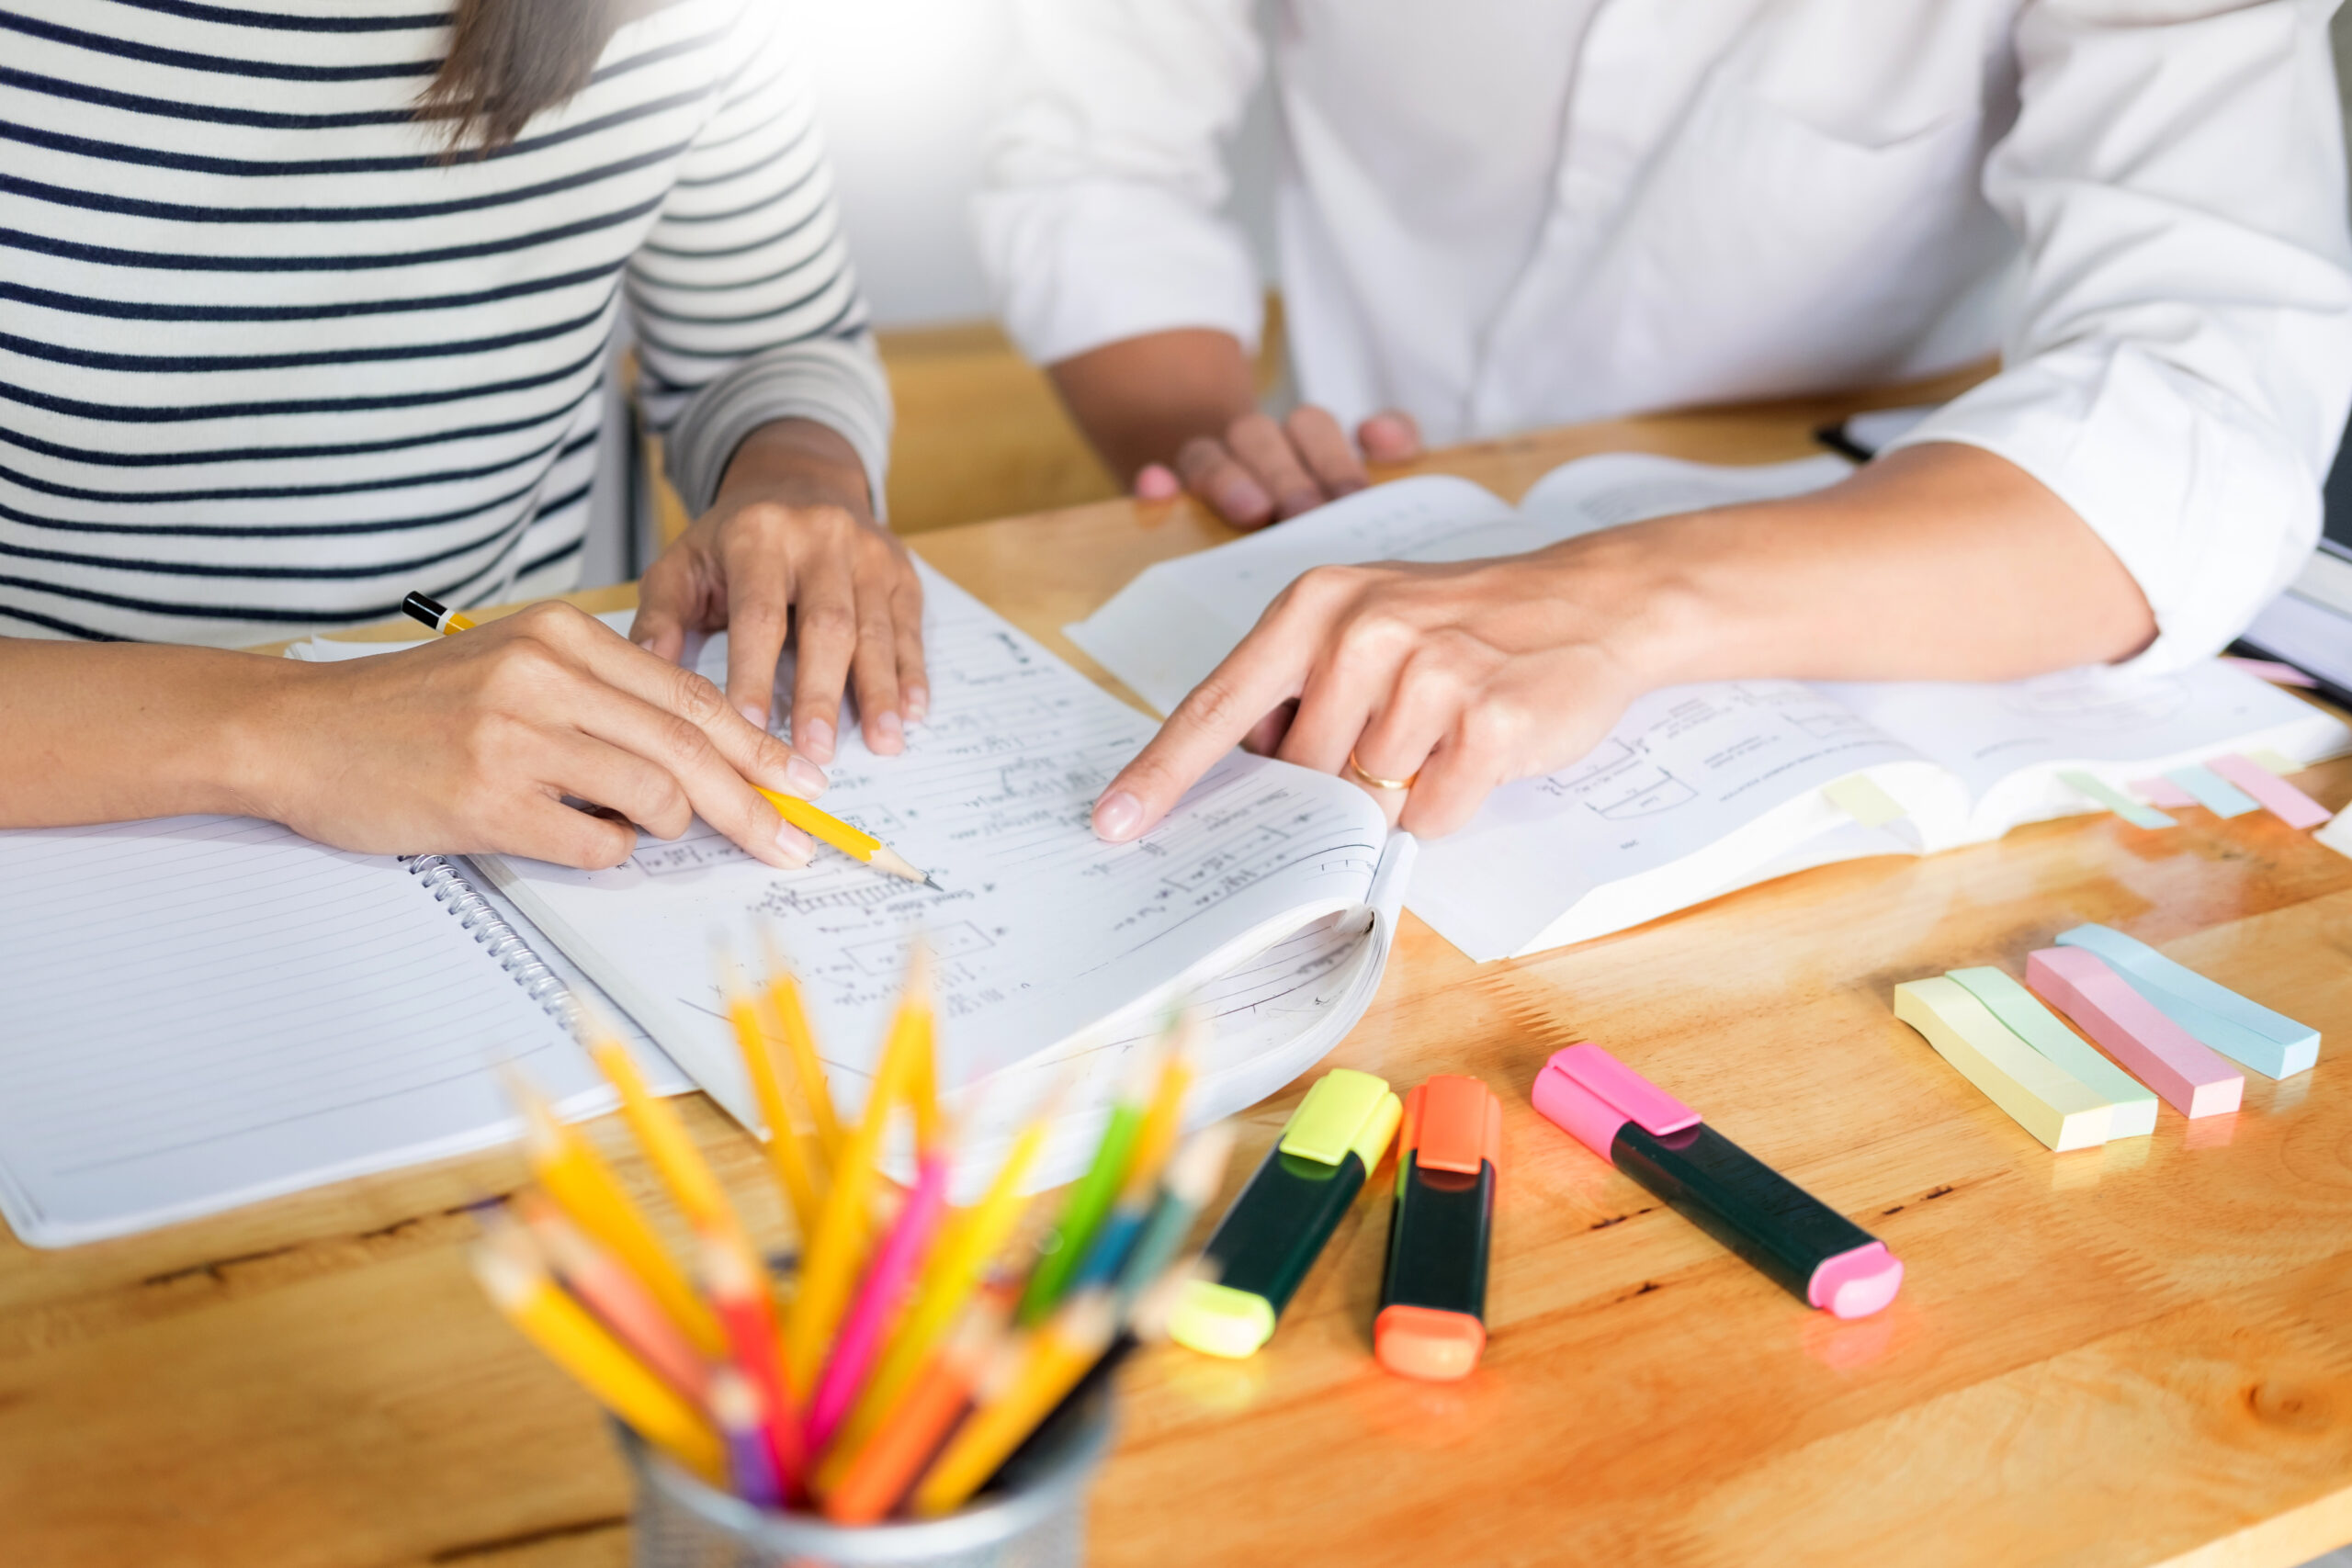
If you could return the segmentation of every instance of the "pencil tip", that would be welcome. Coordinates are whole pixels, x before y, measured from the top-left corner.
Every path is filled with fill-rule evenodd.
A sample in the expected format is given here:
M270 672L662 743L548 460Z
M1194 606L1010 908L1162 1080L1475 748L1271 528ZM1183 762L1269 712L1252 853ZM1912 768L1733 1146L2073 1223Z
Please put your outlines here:
M925 874L922 879L924 886L935 891L944 891L943 887L936 882L934 877L929 874Z

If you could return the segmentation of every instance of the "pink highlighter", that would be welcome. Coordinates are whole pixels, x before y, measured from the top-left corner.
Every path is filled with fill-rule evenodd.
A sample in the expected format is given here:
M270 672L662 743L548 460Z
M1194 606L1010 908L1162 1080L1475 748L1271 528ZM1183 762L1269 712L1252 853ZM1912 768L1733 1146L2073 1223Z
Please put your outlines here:
M1536 1110L1809 1305L1846 1319L1866 1316L1883 1309L1897 1294L1905 1269L1884 1245L1702 1122L1701 1115L1593 1043L1580 1043L1555 1053L1536 1079L1531 1094Z

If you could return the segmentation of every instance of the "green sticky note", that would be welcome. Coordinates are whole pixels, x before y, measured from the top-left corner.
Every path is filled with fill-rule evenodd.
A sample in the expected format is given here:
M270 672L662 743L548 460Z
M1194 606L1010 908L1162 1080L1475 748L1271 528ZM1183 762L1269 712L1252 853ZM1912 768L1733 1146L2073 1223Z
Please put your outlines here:
M1824 787L1823 793L1829 802L1863 827L1877 828L1906 816L1906 809L1869 776L1858 774L1838 780Z
M2121 794L2090 773L2081 770L2067 770L2058 773L2059 780L2134 826L2144 829L2161 829L2176 825L2176 819Z

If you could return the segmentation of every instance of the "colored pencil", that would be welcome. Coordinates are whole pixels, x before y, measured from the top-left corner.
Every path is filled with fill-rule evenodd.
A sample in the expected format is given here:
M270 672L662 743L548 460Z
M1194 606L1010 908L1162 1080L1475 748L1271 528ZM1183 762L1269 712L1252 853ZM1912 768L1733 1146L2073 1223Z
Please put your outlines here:
M771 924L763 923L760 931L766 966L766 1003L808 1106L825 1171L829 1171L839 1157L844 1136L817 1049L796 976L782 955Z
M895 1325L944 1213L952 1160L946 1149L935 1149L922 1156L915 1188L874 1257L836 1340L810 1403L808 1428L809 1450L821 1454L851 1407L888 1333Z
M723 1355L726 1342L718 1321L608 1166L581 1134L560 1122L545 1100L517 1075L509 1075L508 1086L525 1116L527 1157L541 1190L579 1226L619 1258L633 1272L705 1357Z
M672 1196L696 1229L721 1228L740 1235L742 1229L732 1207L674 1106L652 1095L624 1046L615 1037L592 1037L586 1045L592 1059L621 1096L623 1116Z
M1022 1441L1058 1404L1108 1348L1118 1323L1114 1307L1105 1292L1091 1292L1073 1297L1027 1339L1017 1371L1000 1393L981 1404L954 1435L913 1491L912 1512L922 1517L938 1517L962 1506L1001 1466Z
M804 1244L816 1226L820 1204L819 1191L804 1145L788 1110L774 1047L762 1025L758 1007L733 962L722 953L718 961L727 1015L768 1133L766 1149L771 1168L794 1215L797 1229Z
M740 1498L759 1507L780 1507L784 1500L783 1487L774 1459L770 1432L773 1417L749 1379L733 1367L721 1367L712 1373L710 1412L724 1444L730 1489Z
M990 1260L1005 1248L1028 1203L1019 1188L1041 1152L1068 1084L1067 1077L1045 1096L1017 1136L982 1199L968 1210L953 1213L944 1223L910 1307L817 1470L815 1486L820 1495L842 1481L857 1453L908 1390L911 1380L930 1362L942 1337L954 1325L978 1288Z
M486 1243L474 1247L470 1261L483 1288L501 1313L605 1406L651 1445L707 1481L723 1483L725 1465L721 1441L711 1422L633 1355L553 1281L542 1266L511 1249Z
M1131 1314L1138 1298L1169 1270L1182 1249L1196 1217L1215 1196L1227 1163L1237 1131L1231 1122L1219 1122L1193 1135L1170 1162L1155 1204L1118 1269L1114 1296L1124 1316Z
M707 1232L703 1235L705 1277L713 1307L727 1332L733 1366L752 1385L763 1412L771 1456L781 1488L787 1498L797 1495L805 1468L805 1445L795 1400L779 1361L777 1335L766 1277L736 1235Z
M1188 1059L1181 1046L1164 1058L1156 1089L1138 1127L1125 1179L1115 1202L1098 1226L1067 1289L1073 1291L1111 1284L1155 1204L1164 1169L1180 1134L1182 1102L1192 1077Z
M812 1387L846 1305L867 1238L867 1208L875 1188L882 1142L915 1057L932 1025L927 950L919 941L910 952L907 988L874 1078L863 1117L834 1171L818 1226L804 1255L799 1288L788 1317L789 1371L795 1387Z
M537 1242L560 1280L620 1339L680 1393L698 1404L707 1405L709 1364L635 1273L571 1223L552 1201L537 1191L526 1190L512 1200L511 1208Z
M1154 1084L1159 1080L1159 1053L1146 1048L1134 1056L1089 1168L1071 1190L1023 1294L1017 1319L1024 1326L1035 1325L1054 1309L1077 1272L1095 1233L1123 1187Z
M892 1511L967 1410L976 1383L1004 1335L1010 1299L984 1296L967 1306L946 1344L927 1359L907 1398L898 1404L868 1441L856 1451L836 1486L823 1495L823 1512L837 1524L872 1524Z

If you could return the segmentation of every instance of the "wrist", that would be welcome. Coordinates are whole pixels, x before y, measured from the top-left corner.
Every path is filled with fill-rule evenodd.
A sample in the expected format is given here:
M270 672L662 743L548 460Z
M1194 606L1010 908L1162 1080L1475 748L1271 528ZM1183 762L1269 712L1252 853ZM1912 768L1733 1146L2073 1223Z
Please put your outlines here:
M830 427L805 418L777 420L756 429L735 449L711 506L714 513L753 500L779 501L794 506L837 506L867 523L873 520L879 497L874 497L865 466L847 439Z
M287 821L289 791L303 769L292 739L316 731L321 716L305 711L305 697L333 672L329 668L288 659L241 654L226 656L189 713L184 743L183 775L196 781L209 802L201 810Z
M1660 525L1685 521L1674 518L1607 529L1563 542L1537 553L1555 581L1551 595L1578 637L1599 633L1591 638L1619 666L1632 692L1719 677L1728 661L1727 643L1736 615L1709 574L1695 570L1690 551L1698 546L1679 529Z

